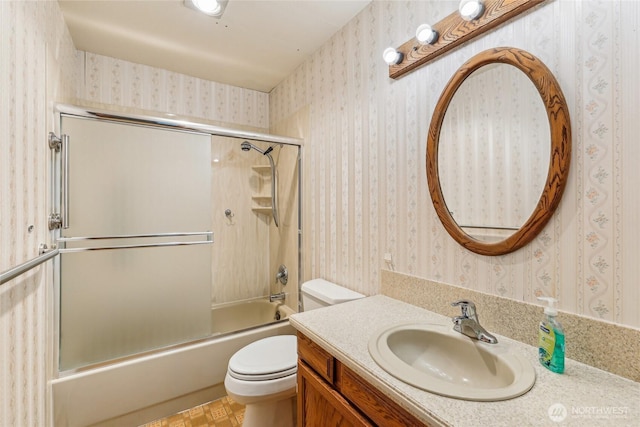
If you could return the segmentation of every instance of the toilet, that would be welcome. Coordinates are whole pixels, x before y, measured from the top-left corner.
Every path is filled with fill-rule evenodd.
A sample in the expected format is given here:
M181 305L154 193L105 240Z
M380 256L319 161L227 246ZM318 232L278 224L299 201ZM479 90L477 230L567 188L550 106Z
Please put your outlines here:
M281 335L260 339L242 348L231 357L224 383L228 396L238 403L245 405L243 427L294 427L296 422L294 418L297 372L297 340L295 335ZM363 295L322 279L315 279L304 283L301 287L303 312L365 297Z

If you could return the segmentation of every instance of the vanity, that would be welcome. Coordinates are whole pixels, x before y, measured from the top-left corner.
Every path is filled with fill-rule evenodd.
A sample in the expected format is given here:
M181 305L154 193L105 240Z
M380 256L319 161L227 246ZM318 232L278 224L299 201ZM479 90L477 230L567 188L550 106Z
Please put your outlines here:
M298 331L298 426L342 425L365 426L381 425L390 426L418 426L424 423L390 399L334 356L302 333Z
M518 426L597 425L636 426L640 415L640 384L572 360L566 359L566 372L562 375L555 374L538 365L536 348L497 334L502 349L519 355L528 361L535 371L536 381L529 391L519 397L497 401L475 401L452 398L422 390L398 379L384 370L374 361L369 351L369 341L381 331L402 324L421 323L453 327L452 319L382 295L378 295L318 310L294 314L290 318L291 325L298 330L298 426L352 425L357 426ZM477 308L482 316L482 307Z

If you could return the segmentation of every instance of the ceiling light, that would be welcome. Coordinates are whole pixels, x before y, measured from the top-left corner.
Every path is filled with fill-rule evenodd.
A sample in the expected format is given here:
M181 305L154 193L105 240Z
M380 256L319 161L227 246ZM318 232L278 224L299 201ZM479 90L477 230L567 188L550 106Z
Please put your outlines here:
M422 44L433 44L437 40L439 35L438 32L433 29L430 25L426 24L422 24L417 28L416 33L416 39Z
M462 18L467 21L471 21L477 19L483 14L484 10L484 6L482 0L462 0L459 5L459 12Z
M184 0L184 4L188 7L195 10L199 11L207 15L217 18L221 17L227 4L228 0Z
M402 53L391 47L389 47L383 51L383 58L385 62L389 65L396 65L403 61L404 56Z

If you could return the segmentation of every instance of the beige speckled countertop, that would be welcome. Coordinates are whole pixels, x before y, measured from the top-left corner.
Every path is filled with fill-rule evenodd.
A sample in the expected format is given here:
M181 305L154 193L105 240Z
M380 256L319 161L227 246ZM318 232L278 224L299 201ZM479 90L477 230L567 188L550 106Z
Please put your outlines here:
M295 314L290 317L291 324L387 395L393 400L424 421L445 426L512 427L537 426L640 426L640 384L569 359L565 362L565 373L561 375L550 372L537 362L537 348L497 335L500 342L513 347L513 351L522 353L533 364L537 377L536 382L532 389L524 395L510 400L494 402L477 402L454 399L426 392L397 380L377 365L369 355L367 343L375 332L397 324L415 322L452 324L449 318L382 295L377 295L359 300L317 310ZM565 419L553 421L549 414L551 407L558 409L566 411ZM482 307L478 307L479 316L482 321Z

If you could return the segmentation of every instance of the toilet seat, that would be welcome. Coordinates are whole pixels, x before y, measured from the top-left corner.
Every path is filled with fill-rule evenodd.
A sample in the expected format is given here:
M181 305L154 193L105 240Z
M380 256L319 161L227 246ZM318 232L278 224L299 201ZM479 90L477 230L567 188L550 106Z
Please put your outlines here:
M297 340L296 336L290 335L283 335L269 337L256 341L246 346L234 354L231 358L228 365L228 374L235 379L246 381L262 381L273 380L296 374L297 370Z

